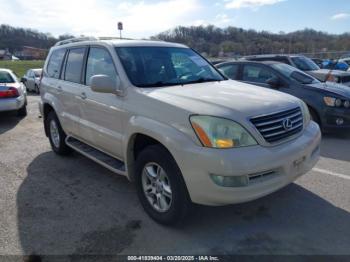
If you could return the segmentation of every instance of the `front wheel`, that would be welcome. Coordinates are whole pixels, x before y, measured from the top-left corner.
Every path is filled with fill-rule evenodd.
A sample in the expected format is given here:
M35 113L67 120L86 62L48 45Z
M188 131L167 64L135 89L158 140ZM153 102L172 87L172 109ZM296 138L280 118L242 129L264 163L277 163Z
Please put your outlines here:
M171 225L179 223L184 219L188 212L191 204L190 198L188 194L187 189L180 170L175 161L168 151L160 145L156 145L148 147L141 152L136 161L136 180L138 196L143 207L150 217L160 224Z
M46 120L45 121L45 125L46 129L48 132L49 140L53 151L58 154L61 155L68 155L72 150L71 148L67 146L65 142L66 136L65 132L64 132L56 115L55 112L51 111L48 115Z

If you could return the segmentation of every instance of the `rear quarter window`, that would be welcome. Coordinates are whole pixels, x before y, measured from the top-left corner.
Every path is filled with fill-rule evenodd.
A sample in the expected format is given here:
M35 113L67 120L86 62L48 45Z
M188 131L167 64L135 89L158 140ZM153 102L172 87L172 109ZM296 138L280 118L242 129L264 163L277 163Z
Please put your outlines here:
M51 56L50 56L47 68L47 73L49 77L56 78L58 79L60 75L60 71L62 63L66 50L64 49L60 49L52 52Z
M231 79L236 80L238 71L239 65L236 65L233 64L229 65L225 65L219 68L219 69L222 73Z

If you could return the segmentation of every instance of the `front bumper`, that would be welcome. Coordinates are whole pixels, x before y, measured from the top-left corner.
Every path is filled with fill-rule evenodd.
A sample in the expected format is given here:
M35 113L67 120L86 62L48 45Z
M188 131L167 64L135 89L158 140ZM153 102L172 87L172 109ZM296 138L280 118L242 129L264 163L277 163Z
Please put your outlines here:
M25 94L16 98L12 98L2 99L0 101L0 112L7 111L14 111L18 110L24 106L26 102Z
M322 123L322 127L323 131L327 132L338 131L350 131L350 109L342 108L326 108L323 115ZM342 119L343 121L342 125L337 124L337 119Z
M184 177L191 199L195 203L209 205L221 205L239 203L250 201L262 197L275 191L291 183L300 176L308 172L317 162L319 157L321 134L318 125L312 121L300 136L293 140L277 146L269 147L257 146L225 150L221 149L211 149L199 147L191 150L188 147L182 151L180 159L175 156ZM255 179L249 182L248 186L242 187L222 187L215 184L210 176L211 174L225 176L236 176L247 175L252 177L256 174L272 171L274 175L270 177L263 177L261 180Z

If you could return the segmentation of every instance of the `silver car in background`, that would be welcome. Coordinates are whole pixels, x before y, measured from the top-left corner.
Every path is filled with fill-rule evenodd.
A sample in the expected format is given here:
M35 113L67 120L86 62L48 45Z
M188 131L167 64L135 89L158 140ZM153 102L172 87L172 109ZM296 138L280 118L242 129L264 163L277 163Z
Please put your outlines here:
M42 73L42 69L29 69L23 77L22 76L21 82L23 82L26 87L28 91L28 92L32 92L32 91L38 94L40 93L40 88L39 90L41 74Z
M10 70L6 69L0 69L0 112L7 111L17 111L17 115L22 117L27 115L27 111L26 107L27 103L27 95L25 86L20 82L18 80L14 73Z

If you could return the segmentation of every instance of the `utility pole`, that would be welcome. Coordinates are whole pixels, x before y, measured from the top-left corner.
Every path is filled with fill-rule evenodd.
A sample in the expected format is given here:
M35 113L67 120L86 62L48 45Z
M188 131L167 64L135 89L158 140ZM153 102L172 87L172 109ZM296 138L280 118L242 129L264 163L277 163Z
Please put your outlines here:
M122 24L122 22L118 22L118 28L120 35L120 39L122 39L123 22Z

